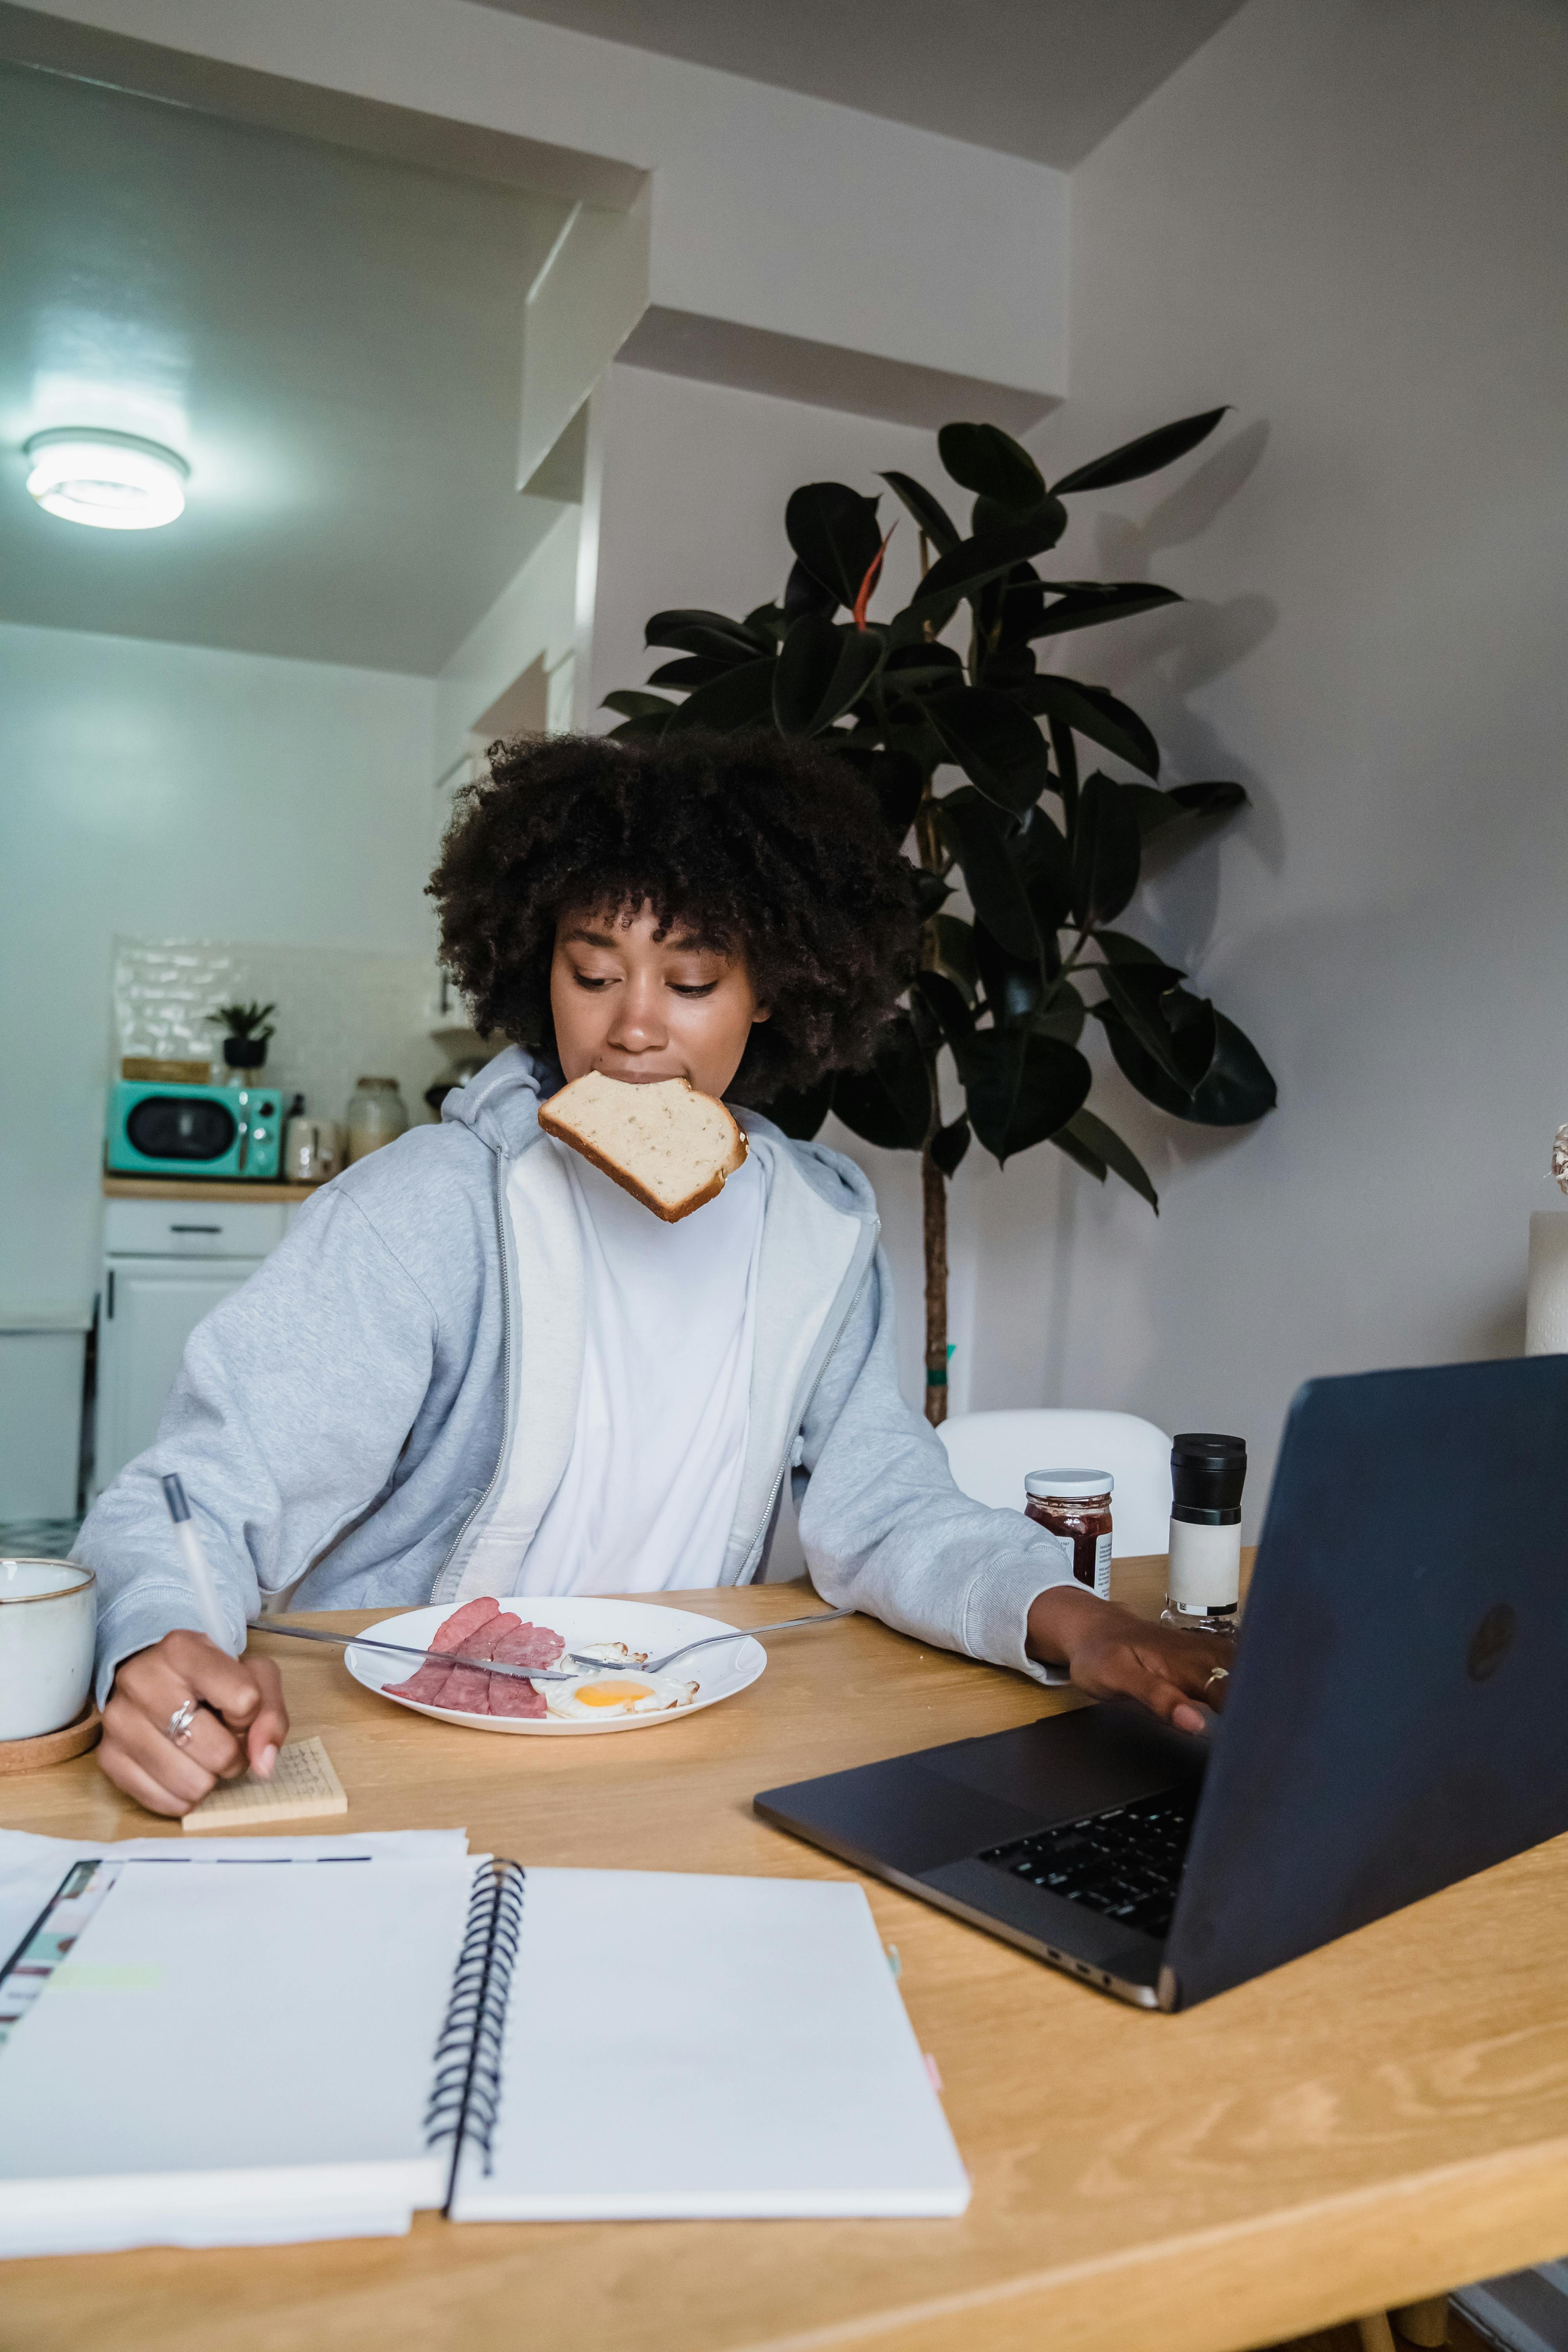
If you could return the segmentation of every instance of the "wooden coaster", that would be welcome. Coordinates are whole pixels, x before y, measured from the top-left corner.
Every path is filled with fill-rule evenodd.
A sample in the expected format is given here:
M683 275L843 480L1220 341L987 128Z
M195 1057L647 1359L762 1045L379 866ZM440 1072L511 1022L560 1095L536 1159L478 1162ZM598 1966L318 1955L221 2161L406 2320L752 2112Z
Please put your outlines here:
M101 1738L102 1720L95 1703L89 1698L80 1714L70 1724L52 1732L21 1739L0 1740L0 1776L37 1769L68 1760L89 1750Z

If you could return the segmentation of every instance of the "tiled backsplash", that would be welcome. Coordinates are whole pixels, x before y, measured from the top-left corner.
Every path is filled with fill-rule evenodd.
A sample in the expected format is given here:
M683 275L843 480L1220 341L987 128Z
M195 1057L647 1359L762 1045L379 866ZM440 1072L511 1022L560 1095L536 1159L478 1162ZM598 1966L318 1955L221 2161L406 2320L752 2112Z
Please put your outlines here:
M447 1065L427 1032L439 1024L437 976L425 957L255 943L119 937L115 942L112 987L113 1070L124 1055L212 1059L216 1082L223 1083L222 1032L204 1020L220 1003L276 1002L264 1077L286 1096L302 1092L311 1114L341 1120L359 1075L395 1076L413 1122L429 1119L423 1094Z

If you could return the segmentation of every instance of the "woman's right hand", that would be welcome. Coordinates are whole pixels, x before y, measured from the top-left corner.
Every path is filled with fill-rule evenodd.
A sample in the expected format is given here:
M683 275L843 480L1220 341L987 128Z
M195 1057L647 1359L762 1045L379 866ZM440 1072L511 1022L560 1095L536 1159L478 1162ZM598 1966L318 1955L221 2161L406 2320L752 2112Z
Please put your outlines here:
M125 1660L119 1667L104 1715L99 1760L107 1777L144 1808L159 1814L184 1815L219 1781L237 1779L250 1764L263 1779L269 1776L289 1726L278 1665L262 1658L232 1659L201 1633L179 1630ZM187 1739L177 1745L166 1733L171 1717L192 1697L201 1701Z

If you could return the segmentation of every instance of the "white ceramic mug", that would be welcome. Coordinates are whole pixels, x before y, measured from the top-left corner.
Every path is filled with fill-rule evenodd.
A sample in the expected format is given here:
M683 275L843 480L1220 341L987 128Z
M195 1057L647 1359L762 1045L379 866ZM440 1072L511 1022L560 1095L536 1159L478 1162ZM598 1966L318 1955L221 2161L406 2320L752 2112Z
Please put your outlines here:
M80 1716L89 1694L95 1650L96 1579L92 1570L68 1560L0 1558L0 1740L32 1738L65 1727Z
M284 1174L287 1181L310 1183L327 1181L337 1173L342 1164L339 1130L336 1122L300 1115L289 1121L286 1133Z

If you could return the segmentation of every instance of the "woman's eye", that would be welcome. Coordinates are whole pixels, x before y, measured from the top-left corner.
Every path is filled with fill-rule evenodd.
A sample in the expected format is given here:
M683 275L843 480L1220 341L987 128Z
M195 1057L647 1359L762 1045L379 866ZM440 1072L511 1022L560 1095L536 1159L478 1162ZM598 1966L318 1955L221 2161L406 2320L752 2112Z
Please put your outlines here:
M578 971L574 975L576 984L583 989L597 992L602 990L610 984L610 975L596 975Z
M715 980L705 983L669 983L673 992L688 998L706 998L715 991L719 983Z

